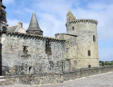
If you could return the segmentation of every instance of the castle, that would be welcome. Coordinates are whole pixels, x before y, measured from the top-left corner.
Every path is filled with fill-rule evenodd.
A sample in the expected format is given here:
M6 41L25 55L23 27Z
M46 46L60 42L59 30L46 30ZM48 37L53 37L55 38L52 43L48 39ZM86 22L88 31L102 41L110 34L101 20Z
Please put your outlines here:
M23 24L19 21L18 25L9 27L7 24L6 17L5 7L6 6L2 5L2 0L0 0L0 75L20 75L31 74L50 73L60 73L73 71L77 69L84 68L99 67L98 48L97 28L97 22L96 20L88 19L78 19L73 15L71 11L68 12L66 25L67 33L59 33L55 35L55 38L48 37L44 37L43 35L43 31L40 27L37 20L36 15L37 14L33 13L29 27L26 32L23 28Z

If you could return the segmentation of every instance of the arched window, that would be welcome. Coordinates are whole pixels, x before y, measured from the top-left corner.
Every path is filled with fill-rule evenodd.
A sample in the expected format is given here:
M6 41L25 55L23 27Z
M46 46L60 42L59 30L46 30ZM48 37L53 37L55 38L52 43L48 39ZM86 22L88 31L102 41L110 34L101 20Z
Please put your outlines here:
M88 50L88 56L91 56L91 52L92 51Z
M94 34L93 36L93 42L97 41L96 40L96 38Z

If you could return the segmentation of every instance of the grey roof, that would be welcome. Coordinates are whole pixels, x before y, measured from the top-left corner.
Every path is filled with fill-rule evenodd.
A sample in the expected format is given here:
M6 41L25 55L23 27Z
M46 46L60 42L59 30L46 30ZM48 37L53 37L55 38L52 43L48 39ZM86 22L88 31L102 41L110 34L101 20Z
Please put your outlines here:
M31 30L29 31L33 30L37 30L42 31L39 26L36 16L35 12L34 14L33 12L32 16L29 27L27 31Z

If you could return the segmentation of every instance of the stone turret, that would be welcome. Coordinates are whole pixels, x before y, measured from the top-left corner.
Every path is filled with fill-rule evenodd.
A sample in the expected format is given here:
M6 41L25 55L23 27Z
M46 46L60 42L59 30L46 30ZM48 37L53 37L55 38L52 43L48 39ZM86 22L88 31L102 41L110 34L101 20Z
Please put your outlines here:
M35 12L34 14L33 12L32 16L28 30L26 32L30 34L43 35L43 32L40 27L37 20Z
M78 54L74 56L76 57L73 56L73 58L77 59L76 60L75 64L76 63L75 67L76 65L76 68L82 68L93 67L97 67L99 66L98 49L98 45L97 30L97 26L98 22L96 20L88 19L75 19L71 11L69 11L67 15L67 21L66 26L68 35L69 34L76 35L78 36L75 40L73 39L72 38L73 42L74 45L74 42L76 42L77 49L74 51L74 55L76 53ZM71 48L68 49L72 50ZM71 42L71 37L70 40ZM71 47L74 48L73 46ZM71 54L72 56L72 51Z
M68 23L72 21L75 21L76 19L76 18L70 10L69 10L67 14L67 21Z

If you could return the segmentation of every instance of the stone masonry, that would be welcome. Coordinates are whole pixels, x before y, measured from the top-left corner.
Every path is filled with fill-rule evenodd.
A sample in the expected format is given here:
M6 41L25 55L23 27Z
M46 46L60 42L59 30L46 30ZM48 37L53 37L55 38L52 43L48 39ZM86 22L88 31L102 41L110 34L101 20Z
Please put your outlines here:
M34 75L47 73L48 75L49 73L56 74L61 74L65 72L71 72L76 70L77 69L84 68L99 67L98 48L97 28L97 22L96 20L88 19L76 19L73 15L71 11L68 12L67 17L66 27L67 29L67 33L59 33L54 36L56 36L55 38L49 37L45 37L44 38L42 29L41 29L37 20L36 15L37 14L33 13L29 27L27 31L23 30L22 24L20 21L18 25L10 27L8 26L7 25L5 14L5 6L1 6L2 10L0 12L1 13L0 18L2 19L0 23L0 62L0 69L1 75L7 75L11 76L18 75ZM0 2L2 4L2 0Z

